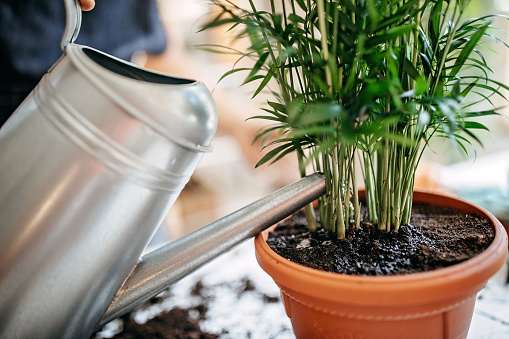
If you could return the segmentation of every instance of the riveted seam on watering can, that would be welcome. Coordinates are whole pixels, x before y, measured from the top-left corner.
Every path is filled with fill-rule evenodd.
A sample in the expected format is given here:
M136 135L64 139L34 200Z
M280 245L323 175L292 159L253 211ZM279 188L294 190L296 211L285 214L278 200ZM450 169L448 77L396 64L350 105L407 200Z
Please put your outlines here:
M202 145L193 143L183 138L181 138L168 134L166 130L162 129L158 123L153 119L144 114L139 110L115 93L107 86L100 82L97 77L93 76L91 72L97 73L97 70L95 70L86 66L86 61L89 61L88 57L82 53L77 53L76 49L84 48L84 47L76 44L70 44L65 47L65 53L69 56L71 61L75 67L79 70L81 74L97 88L107 95L111 100L125 111L136 119L142 122L158 134L182 147L183 147L189 150L201 153L210 153L214 148L210 145ZM196 86L202 83L198 81L194 81L193 83L186 85L180 84L175 86L179 88ZM105 68L101 68L101 71L110 72L116 76L121 76ZM100 54L104 54L102 52L89 47L85 47ZM109 56L109 57L117 60L120 62L124 62L123 60ZM125 79L125 81L129 81L129 79Z
M433 316L439 314L450 311L470 301L477 296L474 294L460 301L449 306L435 309L430 311L401 315L383 316L385 315L360 315L352 314L352 312L337 312L330 309L316 306L305 302L293 296L285 291L285 289L278 285L282 293L283 293L289 298L311 309L334 316L357 320L380 321L399 321L410 320Z
M37 87L34 92L35 98L44 116L68 138L103 164L130 179L151 189L172 192L180 192L185 185L189 180L190 176L182 175L177 175L169 172L165 172L157 168L141 162L143 161L134 154L124 149L113 143L110 139L91 124L81 117L79 113L70 105L66 102L64 98L54 91L46 77L41 80L43 87L51 93L51 97L53 98L51 107L48 101L42 100L40 91L42 87Z

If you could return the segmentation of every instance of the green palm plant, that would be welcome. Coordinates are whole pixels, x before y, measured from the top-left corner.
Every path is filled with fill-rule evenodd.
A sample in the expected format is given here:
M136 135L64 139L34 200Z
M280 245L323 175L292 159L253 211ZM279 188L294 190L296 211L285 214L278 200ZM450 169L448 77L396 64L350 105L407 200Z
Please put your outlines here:
M490 33L492 16L463 20L468 0L280 0L277 4L271 0L269 11L260 10L249 0L250 8L243 9L226 0L212 0L219 12L204 29L226 25L237 33L236 38L249 41L249 48L245 51L209 44L206 49L221 53L238 53L240 61L246 59L253 60L248 67L235 66L222 77L238 72L247 72L244 84L258 82L252 97L268 91L274 96L263 109L264 113L253 118L264 119L274 123L257 134L267 151L256 166L274 162L291 153L297 153L300 174L305 177L307 166L325 174L327 187L326 194L319 199L321 225L343 238L348 227L360 228L361 218L357 177L360 170L364 179L368 221L384 231L395 230L410 220L415 173L424 150L432 137L446 137L465 151L474 143L482 144L476 131L489 129L475 118L498 114L492 102L494 96L505 98L503 92L509 87L490 78L492 72L483 55L486 41L493 40L504 46L509 46ZM316 223L313 208L309 205L306 210L309 227L314 230ZM488 109L475 109L482 101L492 105Z

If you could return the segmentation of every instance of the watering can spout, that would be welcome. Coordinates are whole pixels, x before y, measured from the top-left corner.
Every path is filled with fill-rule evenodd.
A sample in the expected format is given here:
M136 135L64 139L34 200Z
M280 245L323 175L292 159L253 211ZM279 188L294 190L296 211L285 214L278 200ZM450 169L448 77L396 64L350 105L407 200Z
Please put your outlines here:
M210 224L187 236L157 249L143 256L114 298L106 312L99 322L98 327L128 312L211 260L246 240L255 236L263 230L293 213L325 193L325 181L323 175L319 173L315 173L281 189L229 215Z

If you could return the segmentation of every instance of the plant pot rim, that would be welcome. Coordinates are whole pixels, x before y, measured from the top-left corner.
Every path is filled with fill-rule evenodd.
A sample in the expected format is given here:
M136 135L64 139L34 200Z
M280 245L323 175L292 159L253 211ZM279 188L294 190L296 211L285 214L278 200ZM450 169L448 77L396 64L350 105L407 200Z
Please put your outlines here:
M402 294L414 295L414 299L426 302L432 297L427 293L433 291L433 297L442 298L447 296L447 288L443 289L444 293L440 295L440 288L437 296L436 287L442 285L450 285L451 289L457 286L470 286L478 291L483 287L488 278L495 274L505 262L507 254L508 243L507 234L499 221L487 210L465 200L439 193L420 191L414 191L414 201L440 204L490 219L495 229L495 236L488 248L476 256L465 261L451 266L430 271L408 274L385 276L365 276L326 272L294 263L280 256L271 249L266 242L268 235L277 225L270 227L255 238L256 257L260 265L275 281L280 286L289 286L297 292L314 294L306 289L307 283L317 282L322 290L316 295L323 295L323 291L329 291L332 298L337 292L338 284L341 284L343 293L336 297L344 301L349 300L355 303L355 294L369 290L368 295L374 298L380 298L382 291L385 297L396 298ZM293 275L296 271L300 274L304 282L295 288L292 284ZM277 278L272 274L279 270Z

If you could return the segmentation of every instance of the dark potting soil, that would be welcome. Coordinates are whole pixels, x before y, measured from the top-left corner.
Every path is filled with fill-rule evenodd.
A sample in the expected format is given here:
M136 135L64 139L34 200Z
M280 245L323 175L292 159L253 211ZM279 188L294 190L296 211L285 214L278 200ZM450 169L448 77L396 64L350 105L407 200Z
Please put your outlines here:
M448 266L467 260L486 249L494 238L494 230L489 220L447 208L425 204L414 204L410 225L401 226L399 232L380 232L368 223L362 223L360 230L348 230L345 239L337 239L337 236L321 228L314 232L307 231L306 222L303 212L299 212L279 224L275 231L270 234L267 243L278 254L294 262L313 268L331 272L361 275L386 275L405 274L426 271Z

